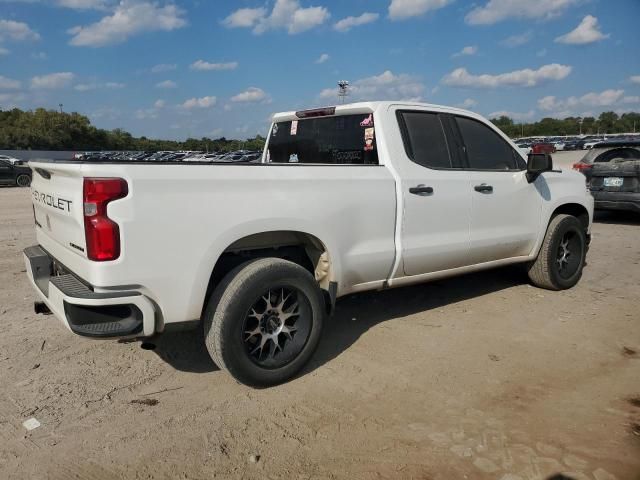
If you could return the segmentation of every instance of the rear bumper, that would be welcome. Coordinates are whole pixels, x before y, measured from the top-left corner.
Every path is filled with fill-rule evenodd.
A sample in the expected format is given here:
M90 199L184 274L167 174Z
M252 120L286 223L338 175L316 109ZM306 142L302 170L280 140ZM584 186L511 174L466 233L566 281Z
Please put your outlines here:
M610 210L623 210L640 212L640 193L622 192L591 191L595 201L595 209Z
M73 273L54 268L55 259L39 246L25 248L24 253L27 276L42 300L56 317L60 319L69 330L81 336L96 338L133 338L153 335L155 330L155 311L153 303L139 292L118 290L98 292L78 279Z

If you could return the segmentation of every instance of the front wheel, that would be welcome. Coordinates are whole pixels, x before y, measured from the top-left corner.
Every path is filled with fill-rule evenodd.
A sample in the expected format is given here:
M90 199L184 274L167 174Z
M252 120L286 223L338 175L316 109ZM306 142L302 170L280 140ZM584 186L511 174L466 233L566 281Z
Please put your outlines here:
M16 185L19 187L26 187L30 186L31 181L31 177L29 175L25 174L20 174L16 179Z
M581 278L586 256L586 235L583 225L575 216L561 214L554 217L549 224L542 246L536 259L530 266L528 272L529 277L533 284L539 287L551 290L559 290L568 289L576 285Z
M325 311L322 293L312 275L304 268L292 262L276 258L264 258L245 263L228 273L212 294L204 315L204 325L206 345L212 359L221 369L225 369L239 382L252 386L264 387L281 383L293 377L308 361L318 345Z

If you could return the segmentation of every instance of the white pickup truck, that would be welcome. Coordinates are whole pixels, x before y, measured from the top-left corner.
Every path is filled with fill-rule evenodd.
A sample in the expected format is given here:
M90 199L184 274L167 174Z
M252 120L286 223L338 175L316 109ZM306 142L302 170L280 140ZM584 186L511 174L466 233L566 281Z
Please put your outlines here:
M533 284L555 290L573 287L581 277L590 236L594 202L579 172L554 170L549 155L530 155L527 160L506 136L478 114L454 108L407 102L374 102L275 114L260 164L203 164L199 162L29 162L33 171L32 194L38 244L24 251L28 275L42 301L35 304L40 311L51 311L75 334L96 338L128 338L147 337L170 331L171 327L203 325L207 349L216 364L242 382L253 386L278 384L295 375L310 358L319 341L324 316L332 312L337 297L356 292L397 287L514 263L524 263Z

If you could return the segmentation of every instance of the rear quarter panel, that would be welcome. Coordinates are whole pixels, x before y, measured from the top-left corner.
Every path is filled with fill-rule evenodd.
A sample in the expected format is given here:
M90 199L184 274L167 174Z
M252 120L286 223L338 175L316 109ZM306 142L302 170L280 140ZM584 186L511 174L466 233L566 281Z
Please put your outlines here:
M128 197L108 204L108 215L119 224L122 241L121 257L111 262L91 262L72 252L56 249L63 257L59 260L96 287L135 286L159 305L166 324L200 318L210 274L219 256L229 245L246 236L263 232L286 230L309 233L321 240L328 250L332 266L330 279L339 283L339 295L349 292L351 285L386 278L394 259L395 185L390 172L382 166L319 166L262 164L248 165L223 165L83 164L82 175L89 177L122 177L129 185Z

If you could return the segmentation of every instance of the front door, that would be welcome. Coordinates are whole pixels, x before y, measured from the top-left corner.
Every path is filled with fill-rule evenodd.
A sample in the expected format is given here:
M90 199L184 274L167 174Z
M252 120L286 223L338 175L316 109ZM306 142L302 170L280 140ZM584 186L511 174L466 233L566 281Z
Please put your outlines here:
M526 176L526 164L520 155L493 129L481 122L467 117L456 117L456 122L463 141L469 170L471 187L470 258L473 265L491 261L529 255L536 242L540 227L543 199L535 184L528 183Z

